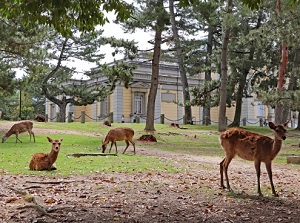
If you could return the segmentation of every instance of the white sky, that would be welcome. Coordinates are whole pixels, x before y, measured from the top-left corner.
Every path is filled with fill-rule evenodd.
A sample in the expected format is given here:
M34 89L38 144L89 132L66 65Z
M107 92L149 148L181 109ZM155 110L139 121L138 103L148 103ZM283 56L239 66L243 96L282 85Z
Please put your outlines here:
M132 34L125 34L121 27L119 25L112 23L114 22L109 22L102 27L100 28L104 30L103 35L109 37L113 37L131 40L133 40L138 43L138 45L139 49L144 50L153 47L153 46L147 42L152 39L150 33L146 33L139 29L136 33ZM83 72L94 66L94 65L90 64L86 62L81 61L77 61L73 63L69 63L71 67L76 67L76 71L80 72L79 74L74 77L76 78L82 78L82 72ZM106 54L105 59L101 60L101 63L106 63L113 62L114 58L112 55L113 50L109 47L111 46L105 45L107 46L102 46L100 49L100 53ZM21 78L24 74L24 72L20 70L17 70L16 77L17 78ZM122 55L115 55L115 59L121 59ZM110 16L109 14L109 19L113 20L114 19L114 15L112 13Z

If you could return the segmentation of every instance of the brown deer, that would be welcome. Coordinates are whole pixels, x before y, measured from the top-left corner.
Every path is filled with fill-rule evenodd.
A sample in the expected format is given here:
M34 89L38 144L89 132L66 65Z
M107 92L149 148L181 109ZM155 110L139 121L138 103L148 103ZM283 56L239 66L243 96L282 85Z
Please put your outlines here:
M126 127L118 127L120 128L115 128L109 131L105 138L105 139L102 144L102 153L105 153L106 148L108 143L111 142L111 144L109 152L111 152L111 150L114 143L116 149L116 153L118 152L117 149L116 141L121 141L125 140L127 146L126 147L123 152L123 155L129 146L129 143L130 141L134 148L134 154L136 153L135 148L135 144L133 140L134 132L134 130L130 128Z
M257 182L258 192L259 196L263 196L261 192L260 183L260 177L261 169L260 171L261 162L265 163L266 168L269 178L272 190L273 196L278 196L275 190L272 178L272 161L280 151L282 144L282 140L286 139L286 131L285 127L287 126L288 122L283 125L276 125L272 122L269 122L269 127L274 131L275 135L274 139L267 136L262 135L237 128L231 128L220 134L220 143L226 153L226 157L220 162L221 188L225 188L223 181L223 173L224 171L227 184L227 189L231 191L227 170L228 172L228 167L233 158L237 155L243 159L251 161L254 161L257 177Z
M35 136L32 130L33 126L33 123L30 121L22 121L24 122L20 122L13 125L10 129L2 138L2 143L4 143L7 139L9 137L14 134L16 135L16 144L18 140L21 144L22 142L18 137L19 134L27 131L29 133L30 137L30 141L31 141L31 137L32 135L35 143Z
M33 155L29 165L30 170L36 170L40 171L45 170L56 170L56 168L54 165L54 164L57 159L59 151L60 151L61 143L63 140L64 139L56 140L52 140L51 138L47 137L48 141L53 144L50 152L49 154L42 153L38 153Z

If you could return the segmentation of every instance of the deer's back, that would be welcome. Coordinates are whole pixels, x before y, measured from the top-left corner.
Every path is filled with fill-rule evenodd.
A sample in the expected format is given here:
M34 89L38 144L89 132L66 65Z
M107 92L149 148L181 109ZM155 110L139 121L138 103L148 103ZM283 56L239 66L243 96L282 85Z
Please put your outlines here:
M49 154L42 153L38 153L33 155L29 165L30 170L42 170L50 168L49 159Z
M134 130L130 128L126 127L120 127L118 128L117 128L110 130L106 137L107 140L112 141L120 141L130 139L132 139L134 135Z
M242 129L236 128L231 128L220 134L220 142L222 146L226 152L233 155L236 154L242 158L248 160L253 160L259 156L262 161L269 159L270 149L272 149L273 141L270 137L247 131Z
M25 122L18 123L13 125L9 131L9 132L13 133L17 132L17 131L21 133L21 132L25 132L29 130L32 130L33 126L33 123L29 121L25 121Z

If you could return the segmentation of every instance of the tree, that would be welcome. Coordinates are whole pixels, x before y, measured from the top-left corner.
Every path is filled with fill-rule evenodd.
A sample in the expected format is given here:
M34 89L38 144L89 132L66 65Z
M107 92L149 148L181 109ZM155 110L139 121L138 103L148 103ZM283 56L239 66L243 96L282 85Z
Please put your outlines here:
M257 53L261 51L257 44L253 44L253 38L250 34L251 32L260 28L263 22L264 14L261 10L256 13L249 13L249 10L245 9L245 6L236 5L239 7L236 18L236 24L232 31L232 39L230 51L229 53L231 73L228 84L229 88L228 101L235 100L235 110L233 122L228 126L233 127L240 127L242 108L243 98L252 97L250 92L248 92L249 86L246 85L250 82L246 80L251 78L251 74L255 73L257 68L265 66L265 61L261 61L260 57Z
M151 85L148 97L147 110L147 114L146 125L144 130L150 132L151 132L155 131L154 124L154 118L155 104L156 97L158 85L159 73L159 68L161 51L162 37L162 33L165 28L165 25L169 23L169 19L167 14L164 8L163 1L164 0L158 0L156 1L154 0L149 2L150 9L152 8L156 16L156 20L154 25L153 28L155 30L154 47L152 63L152 68Z
M177 60L178 65L182 84L183 96L183 101L185 113L185 118L187 121L187 123L191 123L192 119L192 112L191 108L190 99L189 87L188 83L186 70L184 66L184 57L183 50L181 42L179 35L178 25L176 21L175 8L174 4L174 0L169 0L169 4L170 20L172 27L173 37L175 45L175 57Z
M211 124L210 115L210 111L212 106L217 106L215 95L212 95L215 89L216 85L215 81L212 82L212 78L211 74L214 72L220 73L218 64L220 63L219 54L218 50L220 49L220 41L219 39L221 35L220 25L221 21L220 8L222 3L215 1L203 1L196 5L193 5L193 7L189 14L189 17L197 21L192 28L193 29L197 36L197 32L203 32L207 33L207 37L197 40L193 39L187 44L191 45L191 52L187 57L185 63L188 64L190 74L198 74L204 71L205 75L205 81L203 85L198 87L199 92L197 92L197 88L194 88L192 92L195 94L193 96L194 100L198 106L203 106L203 124ZM195 33L191 34L195 35Z
M30 28L36 27L36 24L51 26L58 32L66 36L72 34L72 30L75 26L80 32L88 32L95 31L95 27L98 25L104 26L103 25L108 22L107 13L110 12L114 12L119 20L124 20L130 17L131 13L131 6L123 0L100 1L96 0L82 1L74 1L68 0L64 1L40 0L35 0L31 1L23 0L18 1L2 0L0 4L0 15L1 15L10 19L19 18L22 24Z
M221 75L220 96L219 112L218 121L218 131L223 131L225 130L227 126L226 119L226 108L227 88L227 75L228 71L227 56L227 48L229 43L230 33L230 26L228 22L229 21L225 19L223 24L224 30L222 47L221 56ZM227 0L227 6L226 13L228 16L232 13L233 1L231 0Z
M133 12L132 18L128 19L125 23L122 23L122 26L125 32L130 33L134 33L136 29L142 29L147 32L154 31L154 41L148 41L154 44L154 48L147 51L152 51L150 55L152 62L152 69L151 84L147 102L147 114L145 130L151 132L155 131L154 125L154 121L155 103L157 92L158 87L159 71L159 66L161 54L162 54L161 45L165 40L163 37L163 32L167 29L165 25L170 23L169 15L166 11L164 7L164 0L137 0L136 2L137 4ZM165 39L169 42L169 37Z
M131 71L134 67L128 65L120 62L113 66L104 66L101 68L100 60L103 58L103 54L99 53L101 45L110 44L115 48L118 48L117 52L123 52L126 58L131 57L134 53L136 48L134 42L130 41L120 40L113 38L106 38L101 36L102 31L95 31L93 35L86 33L76 33L68 37L64 37L55 32L48 32L48 36L43 45L44 46L43 53L35 52L36 54L40 55L40 59L34 64L28 65L28 72L33 80L41 83L40 88L40 92L49 100L58 105L60 112L59 118L60 122L64 122L66 117L66 108L67 104L80 105L85 105L93 103L94 101L107 96L113 89L117 81L129 82L132 75ZM72 79L72 76L78 72L69 63L73 61L79 61L87 63L92 63L93 67L86 69L83 74L87 76L87 80ZM105 74L109 76L112 86L109 88L102 84L98 83L89 84L89 79L93 77ZM119 50L123 48L125 51Z

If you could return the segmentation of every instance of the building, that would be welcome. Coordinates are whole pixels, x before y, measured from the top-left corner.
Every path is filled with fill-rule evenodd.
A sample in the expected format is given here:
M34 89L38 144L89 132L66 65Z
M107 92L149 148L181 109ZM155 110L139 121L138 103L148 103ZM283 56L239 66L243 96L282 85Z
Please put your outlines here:
M133 79L127 90L123 84L118 84L113 93L106 98L98 101L90 105L84 106L77 106L67 105L67 112L73 112L73 121L79 121L83 110L85 113L85 121L102 121L108 118L111 114L114 122L121 122L123 114L126 122L132 122L134 112L140 117L140 122L146 122L146 112L148 95L151 84L151 61L145 62L141 59L136 59L130 62L137 65L137 69L135 69ZM184 108L179 104L183 102L183 96L182 87L178 65L175 63L161 62L160 66L159 83L159 87L157 93L155 105L155 122L158 123L161 121L161 115L164 114L164 123L176 123L183 124ZM247 120L247 125L258 125L259 118L263 119L274 120L274 110L263 105L260 100L254 97L243 98L242 114L242 118ZM46 101L46 113L50 121L55 121L55 117L58 111L58 107L50 101ZM192 109L193 123L202 123L203 116L201 107L195 106ZM188 76L189 87L198 86L203 82L203 75L199 74L198 76ZM216 124L218 120L218 108L211 108L211 118L212 124ZM92 83L99 81L104 84L109 85L108 80L104 75L100 75L94 80L88 80ZM232 107L227 109L227 117L229 121L233 120L235 109Z

